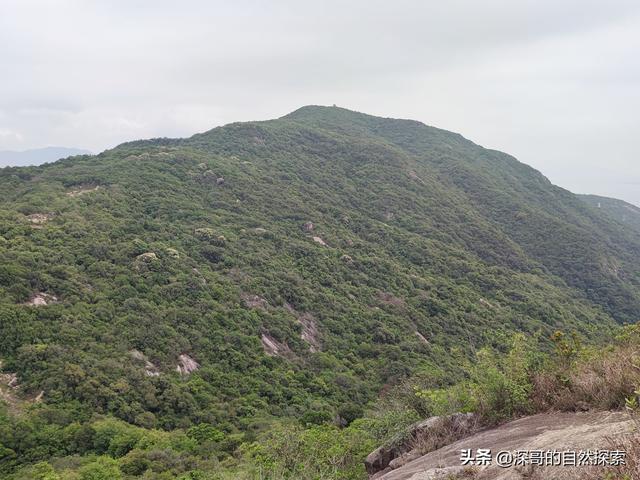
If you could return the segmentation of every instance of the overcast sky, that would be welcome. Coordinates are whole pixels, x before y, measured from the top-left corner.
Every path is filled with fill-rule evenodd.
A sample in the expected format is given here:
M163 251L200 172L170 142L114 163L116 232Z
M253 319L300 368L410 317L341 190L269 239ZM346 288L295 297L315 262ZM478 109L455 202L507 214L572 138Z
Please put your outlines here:
M622 198L640 206L640 1L540 0L291 1L131 0L0 0L0 149L18 150L53 145L86 148L96 152L135 138L187 136L228 122L274 118L307 104L333 104L377 115L415 119L459 133L479 144L507 152L544 172L553 182L579 193L595 193Z

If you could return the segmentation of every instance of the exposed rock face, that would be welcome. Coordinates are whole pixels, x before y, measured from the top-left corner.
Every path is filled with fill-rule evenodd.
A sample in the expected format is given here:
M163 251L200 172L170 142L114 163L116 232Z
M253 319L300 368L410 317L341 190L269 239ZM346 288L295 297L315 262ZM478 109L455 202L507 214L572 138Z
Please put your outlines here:
M149 266L159 260L157 256L154 252L147 252L137 256L133 264L134 268L138 271L145 270Z
M267 230L263 228L259 227L253 229L254 233L258 234L259 235L263 235L267 233Z
M304 223L303 228L304 231L309 232L313 231L314 227L314 225L311 221L307 221L309 222Z
M180 258L180 254L179 251L173 248L166 248L166 253L170 256L177 259Z
M197 282L202 286L208 285L206 280L198 269L194 267L193 269L192 267L192 272L194 273L197 278Z
M285 307L290 313L294 315L302 327L302 331L300 335L301 339L305 341L309 346L309 350L314 353L320 351L321 349L320 333L317 326L317 322L313 314L309 312L301 313L295 310L290 304L286 303Z
M270 356L279 356L284 357L291 353L291 351L288 345L278 341L269 334L265 332L261 336L261 340L265 353Z
M195 236L201 240L207 241L215 245L219 246L223 246L226 242L226 238L222 235L217 234L213 229L204 227L206 228L197 228L194 232Z
M19 413L20 407L23 402L18 395L18 391L19 387L17 375L11 372L4 373L0 372L0 402L5 402L10 413ZM0 359L0 370L2 367L2 362Z
M155 377L160 375L159 369L151 362L148 359L143 353L137 350L133 350L129 352L132 358L141 362L144 364L145 374L148 376Z
M365 467L369 475L373 475L393 470L419 457L428 451L433 450L469 434L477 428L477 417L473 414L456 414L449 416L436 416L414 424L400 437L391 441L389 445L380 447L367 456L365 463Z
M522 418L491 429L485 429L442 447L407 463L399 468L374 477L383 480L403 480L464 479L466 471L461 471L460 450L491 449L494 460L490 466L475 466L475 474L470 477L485 480L522 480L527 478L548 479L579 480L585 478L588 467L542 467L526 470L519 467L501 468L495 463L495 455L501 451L562 451L612 450L612 439L616 441L635 431L635 421L625 412L556 412L551 412Z
M415 334L419 339L420 341L427 345L429 345L429 342L426 337L423 336L420 332L416 331L415 330Z
M204 183L214 183L218 177L212 170L207 170L202 173L202 174L201 178ZM205 164L200 164L203 165Z
M408 172L410 178L424 184L425 183L423 179L419 177L415 171L412 170Z
M18 381L17 376L15 373L0 373L0 385L5 385L13 389L17 389L18 385ZM2 362L1 361L0 364L0 368L2 364Z
M186 354L181 354L178 358L178 364L175 370L182 375L188 375L198 370L200 366L193 358Z
M314 242L315 242L321 245L326 247L328 246L327 244L321 237L317 236L313 236L312 238Z
M42 389L35 397L31 396L31 398L25 397L24 393L20 393L20 386L17 375L15 373L11 372L4 373L0 372L0 402L5 403L9 412L15 415L19 414L25 406L43 401L45 393ZM2 367L2 362L0 359L0 371Z
M390 293L386 292L378 292L378 297L381 302L386 305L390 305L400 307L405 306L405 301L398 297L396 297Z
M241 297L246 307L253 309L257 309L266 310L269 305L267 301L263 298L257 295L246 294L244 292Z
M489 308L494 309L495 309L495 306L491 303L490 302L483 298L482 297L479 301L481 304Z
M35 292L32 296L24 305L31 306L36 306L36 307L49 305L50 304L55 303L59 300L56 296L41 292Z
M47 223L52 217L53 219L53 214L35 213L26 216L27 219L31 224L34 228L38 228Z
M219 185L223 185L225 183L225 179L222 177L218 177L216 180L216 184Z
M298 319L302 326L301 338L309 344L309 350L312 352L316 352L320 350L321 344L319 338L320 337L315 318L312 314L308 313L303 313Z
M89 193L94 192L100 189L100 186L96 186L94 187L83 187L67 192L66 191L66 195L72 197L76 197Z
M147 252L139 255L136 258L136 260L146 263L149 263L154 261L158 259L157 255L155 253L151 252Z
M214 239L217 236L214 230L210 228L197 228L194 232L196 236L197 237L201 239L208 240Z
M341 256L341 260L346 263L349 264L353 264L353 262L354 262L352 257L348 255L345 254Z

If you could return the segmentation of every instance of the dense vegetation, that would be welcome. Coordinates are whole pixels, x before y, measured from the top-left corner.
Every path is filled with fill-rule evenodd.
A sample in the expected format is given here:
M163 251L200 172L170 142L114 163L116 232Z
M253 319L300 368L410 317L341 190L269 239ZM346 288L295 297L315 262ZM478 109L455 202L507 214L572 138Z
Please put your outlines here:
M629 228L640 231L640 209L636 206L620 200L593 195L579 195L583 200L595 208L604 216L617 221Z
M306 107L278 120L228 125L187 139L160 139L128 143L96 156L73 157L47 166L0 169L0 360L9 384L0 387L7 406L0 415L0 474L17 478L56 478L60 471L76 472L68 478L212 478L239 467L237 457L252 458L273 478L314 460L329 469L318 478L360 478L362 455L391 430L414 417L360 418L380 393L421 377L431 389L443 389L469 378L465 367L482 348L504 354L515 331L539 340L536 347L551 350L550 336L559 329L590 341L606 338L617 324L635 321L640 312L640 231L549 182L542 175L505 154L481 148L458 135L410 121L377 118L337 108ZM255 439L291 438L301 455L294 465L280 465L277 453ZM186 361L200 367L189 374L175 369Z

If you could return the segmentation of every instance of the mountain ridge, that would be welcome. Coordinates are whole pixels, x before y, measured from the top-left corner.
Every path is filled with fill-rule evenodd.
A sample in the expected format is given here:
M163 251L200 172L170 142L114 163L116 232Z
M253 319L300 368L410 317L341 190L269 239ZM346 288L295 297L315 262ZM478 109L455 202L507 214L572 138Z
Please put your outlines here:
M378 395L412 375L424 375L435 388L454 383L466 375L459 366L473 359L476 351L487 346L503 352L509 336L522 331L549 350L551 334L560 329L592 343L602 341L622 323L635 321L640 311L640 233L548 181L543 175L506 154L482 148L461 136L413 121L384 119L330 107L311 107L275 120L229 124L185 139L157 139L129 142L95 156L72 157L42 166L0 170L0 346L1 366L16 377L21 395L42 400L39 408L52 418L72 418L85 426L97 415L108 415L142 428L186 431L201 424L213 425L228 438L250 439L267 421L280 418L311 424L354 421ZM216 447L220 456L233 455L234 445ZM0 443L21 448L18 440L0 437Z

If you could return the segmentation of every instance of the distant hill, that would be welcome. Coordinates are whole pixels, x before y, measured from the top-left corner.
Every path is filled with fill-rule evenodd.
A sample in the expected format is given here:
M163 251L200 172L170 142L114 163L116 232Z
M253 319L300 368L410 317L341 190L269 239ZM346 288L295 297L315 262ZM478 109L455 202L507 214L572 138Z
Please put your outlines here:
M87 150L73 148L59 147L45 147L43 148L26 150L24 151L0 151L0 167L13 166L28 166L39 165L46 163L53 162L57 160L71 156L92 154Z
M597 208L599 212L606 216L622 223L640 232L640 208L627 202L621 200L605 197L593 195L579 195L583 200L592 206Z

